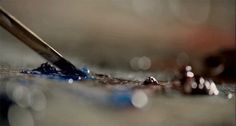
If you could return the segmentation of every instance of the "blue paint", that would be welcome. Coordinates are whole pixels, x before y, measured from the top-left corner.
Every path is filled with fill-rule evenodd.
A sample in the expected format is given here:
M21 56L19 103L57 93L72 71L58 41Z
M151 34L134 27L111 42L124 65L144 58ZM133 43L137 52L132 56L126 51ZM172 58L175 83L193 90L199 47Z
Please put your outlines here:
M80 88L68 88L65 90L63 91L67 91L70 94L72 94L78 97L95 104L96 105L100 105L115 108L131 108L135 106L132 103L132 98L134 94L134 91L131 89L126 88L124 89L114 89L110 91L96 88L86 87L85 87L81 85Z
M46 63L41 64L41 66L35 69L31 70L25 70L21 71L21 73L28 74L44 76L50 79L63 80L67 80L72 79L76 81L83 80L93 80L94 78L94 77L90 75L90 71L89 69L85 67L80 70L86 74L86 76L80 76L76 74L72 75L66 74L64 72L57 69L53 66L46 62Z
M68 89L69 92L79 96L88 100L90 99L92 101L99 104L103 104L117 108L126 108L133 107L132 101L133 91L130 89L117 89L107 92L105 96L103 95L101 95L104 90L97 90L97 91L86 89L88 88L82 89L78 88L80 89ZM76 81L83 80L92 80L95 78L94 77L90 75L90 70L86 67L79 69L87 75L85 77L76 75L69 75L65 74L61 71L57 69L53 66L48 63L42 63L41 66L35 69L31 70L25 70L20 73L22 73L26 74L37 75L45 77L51 79L66 81L67 81L70 79L72 79ZM22 82L25 84L27 84L27 82Z
M132 98L133 92L132 90L127 89L125 90L113 90L110 95L108 99L109 102L110 100L110 104L113 106L121 108L129 107L133 106L132 102Z

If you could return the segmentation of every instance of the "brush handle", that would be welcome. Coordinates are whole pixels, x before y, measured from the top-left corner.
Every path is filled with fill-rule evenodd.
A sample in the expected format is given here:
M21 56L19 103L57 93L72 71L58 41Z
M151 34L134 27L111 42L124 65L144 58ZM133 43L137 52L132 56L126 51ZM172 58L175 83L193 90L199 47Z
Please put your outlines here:
M5 29L16 37L22 42L32 49L44 58L59 68L64 72L72 74L77 73L81 75L85 75L82 71L78 70L74 65L67 60L59 53L33 32L14 17L11 15L6 11L0 7L0 25Z

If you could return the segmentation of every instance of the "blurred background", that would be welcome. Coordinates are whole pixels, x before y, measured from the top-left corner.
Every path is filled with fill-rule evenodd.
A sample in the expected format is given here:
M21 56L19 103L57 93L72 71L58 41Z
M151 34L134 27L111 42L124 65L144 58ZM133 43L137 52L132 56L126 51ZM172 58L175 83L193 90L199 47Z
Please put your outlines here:
M225 49L235 49L235 0L39 0L0 0L0 5L8 11L52 46L68 58L78 65L85 65L106 68L130 70L150 70L148 71L166 70L176 68L179 64L191 62L196 68L201 69L203 58L220 50ZM0 27L0 64L10 64L18 67L31 65L40 62L42 59L36 54L18 41L19 41ZM32 60L32 57L39 57L38 59Z
M222 73L232 79L236 79L236 72L235 11L235 0L0 0L0 6L8 11L57 50L74 64L79 67L88 66L92 71L99 72L122 78L134 79L142 81L148 76L154 76L158 80L173 79L171 75L182 65L189 64L193 65L194 71L211 75L218 75ZM18 74L20 70L39 67L37 66L46 61L1 27L0 28L0 125L23 126L55 126L69 126L87 125L118 126L122 125L131 126L154 126L158 125L205 126L231 126L235 125L235 80L232 85L224 83L217 85L220 92L218 96L187 96L172 90L165 90L152 96L142 94L137 96L137 100L144 98L145 108L135 109L128 108L122 109L116 109L91 103L87 98L93 97L91 101L99 101L96 91L103 97L107 91L106 87L97 91L98 86L93 90L84 90L83 86L93 88L102 84L92 81L72 82L53 80L42 77ZM83 93L89 95L83 100Z

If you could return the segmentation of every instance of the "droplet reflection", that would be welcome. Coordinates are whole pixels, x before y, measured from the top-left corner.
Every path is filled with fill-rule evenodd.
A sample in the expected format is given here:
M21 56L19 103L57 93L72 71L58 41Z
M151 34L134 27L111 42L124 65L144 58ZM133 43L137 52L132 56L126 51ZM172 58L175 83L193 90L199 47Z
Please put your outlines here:
M31 108L36 111L40 111L46 108L47 100L45 96L42 91L35 89L34 89L28 94L28 98L29 102Z
M143 56L141 57L135 57L130 60L130 65L132 69L137 70L146 70L150 69L151 65L151 59L149 57Z
M139 90L135 91L132 97L132 101L131 101L134 107L138 108L142 108L147 105L148 101L148 97L147 96L143 91Z
M12 105L14 106L11 106L8 112L8 118L10 126L34 126L34 121L32 115L28 109L25 109L20 107L16 105Z

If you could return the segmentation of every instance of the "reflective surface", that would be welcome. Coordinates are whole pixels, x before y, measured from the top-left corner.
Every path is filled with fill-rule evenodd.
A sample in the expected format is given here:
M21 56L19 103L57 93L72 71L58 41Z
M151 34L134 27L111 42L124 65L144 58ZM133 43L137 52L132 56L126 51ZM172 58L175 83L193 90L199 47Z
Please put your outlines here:
M76 81L70 78L64 80L29 74L21 74L20 71L36 68L46 61L0 27L0 125L23 126L95 126L154 126L158 125L205 126L235 126L235 80L229 84L223 81L215 81L218 91L216 96L202 95L186 95L168 88L164 91L153 93L153 90L159 90L158 85L166 81L165 86L170 86L169 81L173 79L180 65L192 64L194 75L204 71L203 66L204 58L223 49L235 49L235 0L119 0L59 0L0 0L0 4L62 54L79 68L87 67L92 72L100 73L123 79L129 79L128 84L121 84L119 78L111 81L117 85L111 85L109 81L98 81L94 80L82 81ZM229 67L225 66L219 57L208 60L209 70L207 74L219 74L227 67L226 73L236 73L230 68L235 68L234 60L230 61ZM130 89L147 78L147 84L151 89L141 88L134 91ZM205 81L205 75L203 80L199 78L200 85L204 80L205 88L211 82ZM193 77L193 72L188 72L188 77ZM192 83L191 88L197 87L196 83ZM232 59L233 54L224 59Z
M128 98L130 93L120 90L120 93L116 92L113 96L116 100L106 100L110 93L107 89L95 86L100 84L94 81L78 82L74 81L73 83L66 81L51 80L43 77L26 75L13 72L2 72L5 70L1 70L1 76L0 80L1 84L1 93L6 93L9 98L15 102L9 107L8 114L8 120L11 126L23 126L47 125L45 126L55 125L59 126L68 125L76 126L77 125L101 125L106 126L127 125L134 125L138 126L147 125L182 125L186 126L193 125L234 125L235 109L235 86L225 85L218 86L220 93L218 96L198 96L184 95L178 92L172 91L168 91L163 94L158 93L150 95L148 95L141 91L134 93L132 102L135 107L123 106L126 104L124 100ZM120 105L124 103L122 106L110 106L110 101ZM130 73L122 73L126 75ZM4 124L3 120L0 124Z

